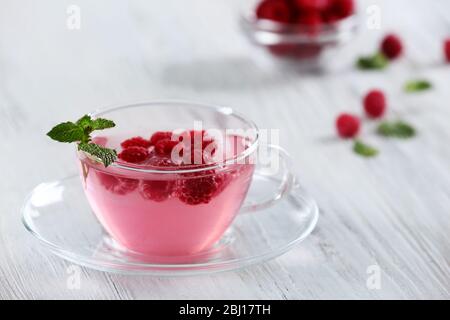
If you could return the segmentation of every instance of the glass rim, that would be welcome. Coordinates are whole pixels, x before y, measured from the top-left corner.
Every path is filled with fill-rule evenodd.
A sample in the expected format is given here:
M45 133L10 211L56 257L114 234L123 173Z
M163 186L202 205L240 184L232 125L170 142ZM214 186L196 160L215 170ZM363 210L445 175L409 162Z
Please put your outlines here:
M233 116L244 123L248 125L251 129L255 130L255 137L250 146L240 153L230 158L227 158L221 161L205 165L193 164L190 168L184 169L177 169L171 170L170 167L164 167L164 170L145 167L134 164L125 164L114 162L107 168L102 168L107 170L110 167L123 170L142 173L173 174L178 174L193 173L216 169L221 169L232 164L236 164L240 160L244 159L251 155L257 148L259 143L259 130L254 122L232 108L218 105L208 104L188 100L166 99L160 100L153 100L101 108L96 109L88 114L93 117L103 116L112 112L130 108L141 107L155 107L169 104L179 106L189 106L200 109L207 109L226 116Z

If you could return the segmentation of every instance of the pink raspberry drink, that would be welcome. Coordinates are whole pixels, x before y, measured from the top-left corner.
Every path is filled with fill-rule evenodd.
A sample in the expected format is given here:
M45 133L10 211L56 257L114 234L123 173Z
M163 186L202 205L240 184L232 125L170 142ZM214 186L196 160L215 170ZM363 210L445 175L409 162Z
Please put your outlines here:
M250 156L246 156L239 161L218 165L203 158L202 153L212 143L212 139L201 136L200 163L185 165L174 161L171 153L176 144L169 139L168 131L159 131L150 136L119 136L114 135L96 138L98 143L117 150L119 154L118 165L113 165L107 168L80 152L80 169L85 193L93 211L104 228L115 241L131 251L156 256L187 256L207 250L217 242L228 228L237 214L245 198L252 179L254 165L250 163ZM225 148L217 148L223 158L235 158L250 145L242 136L230 135L225 137ZM242 147L237 149L236 143Z
M145 177L127 178L114 174L106 173L91 167L90 175L85 182L85 191L92 208L102 225L115 240L130 250L143 253L158 255L176 255L182 256L197 253L207 249L217 242L232 222L240 207L245 197L251 180L252 168L244 165L235 170L218 174L195 176L184 179L176 176L168 177ZM189 202L188 196L182 197L183 184L189 188L207 188L204 202Z

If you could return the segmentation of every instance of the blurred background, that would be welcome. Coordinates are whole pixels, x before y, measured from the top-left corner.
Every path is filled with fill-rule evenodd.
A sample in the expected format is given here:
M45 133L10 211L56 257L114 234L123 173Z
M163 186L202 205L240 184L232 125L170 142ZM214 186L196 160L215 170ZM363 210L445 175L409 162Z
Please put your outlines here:
M444 64L442 47L444 38L450 36L450 2L446 0L356 1L361 19L359 33L333 59L332 68L321 72L305 72L280 65L249 41L241 27L240 18L248 4L243 0L168 0L162 1L70 0L2 0L0 15L0 131L2 144L0 195L0 296L19 298L27 297L220 298L448 298L450 245L448 240L450 199L449 140L450 68ZM75 171L73 147L54 143L44 135L54 124L78 117L97 108L148 100L165 98L190 100L229 106L252 118L261 128L280 128L281 143L292 155L302 183L309 189L321 207L322 215L318 229L303 245L276 261L251 270L206 278L168 280L129 278L85 271L87 282L80 292L65 291L65 262L35 249L25 237L18 210L26 193L38 183L59 178ZM364 126L362 137L382 150L380 156L372 160L362 159L351 153L351 142L336 139L334 124L336 114L345 111L361 114L361 96L372 87L382 88L389 96L391 116L399 115L414 124L420 133L416 139L406 142L387 142L373 135L371 122ZM355 69L354 63L359 56L373 53L386 33L392 31L401 35L405 45L405 56L382 72L363 72ZM365 285L366 266L379 262L386 274L383 291L368 291ZM410 78L426 78L433 83L434 90L418 95L406 95L401 88ZM372 5L380 6L381 29L367 29L367 8ZM68 9L72 4L80 8L81 29L67 28ZM192 289L202 285L203 291Z
M362 18L359 35L345 46L344 54L335 57L333 64L340 71L321 75L305 74L292 69L280 68L259 63L262 50L251 44L240 28L240 17L250 1L237 0L219 1L195 0L185 1L169 0L162 2L150 1L48 1L4 1L0 17L0 58L2 134L16 138L18 134L26 134L18 140L36 139L42 152L61 149L40 134L56 122L73 118L99 107L152 99L179 98L228 105L252 117L260 126L277 128L287 120L296 129L288 135L294 135L299 144L312 142L312 138L325 134L338 111L360 107L349 97L361 94L372 85L384 87L396 97L401 83L395 87L387 83L394 76L401 80L408 78L410 74L420 74L435 70L442 58L442 39L449 33L448 1L442 1L371 1L356 1ZM354 73L353 63L359 55L373 53L387 30L401 34L407 47L407 56L385 73ZM370 30L365 27L366 8L374 4L381 8L381 29ZM80 7L81 29L71 29L67 27L70 4ZM33 160L46 162L45 157L41 155ZM278 116L267 116L276 110Z

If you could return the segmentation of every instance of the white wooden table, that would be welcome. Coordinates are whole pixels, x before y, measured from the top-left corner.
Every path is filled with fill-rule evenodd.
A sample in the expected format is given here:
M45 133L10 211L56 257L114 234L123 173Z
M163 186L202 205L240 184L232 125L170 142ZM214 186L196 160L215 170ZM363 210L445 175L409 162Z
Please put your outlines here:
M189 299L200 298L285 299L450 298L450 145L450 66L442 65L442 39L450 34L450 1L363 1L359 3L362 10L375 2L382 10L382 30L362 30L362 35L349 45L348 63L358 55L373 51L386 29L398 31L406 41L407 56L384 72L361 73L348 66L339 71L321 75L301 74L295 71L263 68L252 59L258 51L246 41L237 24L241 1L237 0L168 0L162 1L2 0L0 14L0 134L2 138L0 164L0 298ZM80 289L72 291L67 285L69 263L48 253L29 237L21 224L19 208L27 192L38 183L63 177L76 171L71 147L51 142L44 133L57 122L75 118L98 107L160 98L181 98L231 106L250 117L263 128L281 128L281 144L290 150L302 183L316 199L321 209L319 225L310 237L292 251L273 261L237 272L185 278L159 278L115 275L82 269ZM364 127L363 138L382 149L379 157L368 161L351 153L351 144L334 138L334 118L341 111L361 112L360 96L373 85L385 89L390 97L391 109L416 126L421 134L411 141L388 141L373 136L371 124ZM427 77L436 86L432 92L411 96L405 95L401 89L404 82L412 77ZM81 8L81 30L69 30L66 26L66 9L72 3ZM381 287L375 290L366 283L374 264L381 270Z

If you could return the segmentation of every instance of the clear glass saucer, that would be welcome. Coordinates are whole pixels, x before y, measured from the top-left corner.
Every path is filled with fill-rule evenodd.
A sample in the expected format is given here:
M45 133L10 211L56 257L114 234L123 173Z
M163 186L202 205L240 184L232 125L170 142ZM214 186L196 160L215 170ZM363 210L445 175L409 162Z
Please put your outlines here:
M233 270L272 259L286 252L306 238L313 231L318 219L318 208L314 200L307 196L303 189L297 183L289 193L272 206L256 212L238 214L232 226L215 246L207 251L188 257L152 257L129 251L119 245L105 233L91 210L83 192L79 176L75 175L57 181L42 183L35 188L27 198L22 208L23 222L28 231L53 253L71 262L96 270L126 274L169 276L201 274ZM274 192L280 185L278 180L256 173L247 197L248 203L257 202L266 195Z

